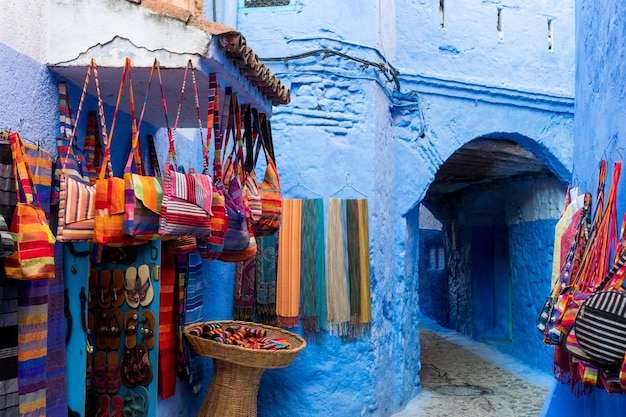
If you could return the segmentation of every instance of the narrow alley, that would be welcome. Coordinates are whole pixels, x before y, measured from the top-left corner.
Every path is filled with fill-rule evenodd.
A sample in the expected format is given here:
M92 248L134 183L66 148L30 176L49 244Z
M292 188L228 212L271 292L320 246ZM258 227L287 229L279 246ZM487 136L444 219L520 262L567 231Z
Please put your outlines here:
M485 417L489 416L506 417L535 417L539 415L553 381L551 374L538 372L487 345L473 341L450 330L442 328L427 319L420 327L421 363L421 380L422 392L408 404L404 410L392 417Z

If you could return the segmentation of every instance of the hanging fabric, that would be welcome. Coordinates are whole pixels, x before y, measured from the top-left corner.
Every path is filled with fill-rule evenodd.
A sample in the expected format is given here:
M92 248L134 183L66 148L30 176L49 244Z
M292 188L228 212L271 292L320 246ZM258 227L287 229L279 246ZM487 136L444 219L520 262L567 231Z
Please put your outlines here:
M337 198L330 198L328 201L328 211L326 265L327 322L330 333L335 335L344 336L349 333L350 312L349 295L349 286L347 278L347 261L345 227L345 216L342 207L342 200Z
M300 272L301 278L301 311L302 331L305 336L314 340L325 329L326 321L326 299L325 282L326 276L325 269L324 214L323 199L302 199L301 251L301 268Z
M278 240L278 233L273 235L260 237L257 241L258 248L256 256L255 280L256 306L255 310L257 318L263 323L274 326L277 326L276 309L276 290L277 268Z
M198 253L191 253L187 255L179 255L179 263L185 263L181 269L186 274L185 278L183 306L183 316L182 325L179 329L181 339L179 349L184 359L182 362L182 372L184 379L191 385L193 392L197 394L202 387L204 368L204 362L203 357L196 352L189 344L186 338L182 338L182 330L185 326L202 321L203 290L202 279L202 260Z
M279 235L276 301L277 324L281 327L297 327L299 319L300 291L301 251L301 234L302 200L296 199L283 199L282 204L283 208L282 227Z
M235 263L234 295L233 316L235 320L242 321L253 321L254 315L254 296L256 273L256 257Z
M164 400L175 395L176 389L176 354L177 342L176 337L177 327L175 319L177 316L175 298L175 287L176 275L175 270L174 257L169 254L168 245L171 243L164 241L162 245L161 253L160 284L159 323L158 372L158 386L161 397Z

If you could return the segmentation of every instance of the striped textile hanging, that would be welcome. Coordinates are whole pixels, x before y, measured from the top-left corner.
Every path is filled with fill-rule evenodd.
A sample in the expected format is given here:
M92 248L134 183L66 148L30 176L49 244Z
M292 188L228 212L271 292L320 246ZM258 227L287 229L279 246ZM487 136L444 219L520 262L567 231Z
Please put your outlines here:
M326 288L327 310L327 322L330 333L335 335L344 336L348 334L350 318L350 303L348 290L346 241L345 232L345 212L342 208L342 200L337 198L329 198L328 203L328 213L326 264Z
M159 316L159 339L158 362L158 377L159 391L162 399L166 399L175 395L176 391L176 325L175 318L176 314L175 309L174 294L176 277L174 259L167 247L172 243L163 241L161 255L160 295Z
M347 256L349 289L350 313L350 318L349 333L346 337L350 340L356 339L356 329L361 326L359 322L360 304L360 263L359 259L360 253L359 244L358 199L346 199L343 203L345 210L346 221L345 225L346 235Z
M188 264L187 268L184 321L183 327L190 324L202 322L203 291L202 268L202 259L197 252L193 252L187 255L187 260ZM204 368L204 362L201 355L198 355L194 349L190 346L186 339L184 339L183 346L183 353L185 360L184 365L187 381L191 386L194 393L198 393L202 387Z
M360 326L358 330L358 335L363 336L364 333L369 332L371 324L371 294L369 234L369 224L368 199L358 199L358 226L359 234L358 238L359 242L360 300L359 320Z
M48 280L35 280L18 282L18 373L19 397L19 408L20 416L29 417L46 416L46 368L48 324Z
M54 249L55 277L48 281L48 337L46 371L46 416L64 415L67 410L66 353L66 347L65 343L66 331L64 311L64 286L63 263L63 244L57 241Z
M278 246L278 258L276 304L277 324L281 327L298 327L300 295L300 272L302 200L296 199L283 199L282 221Z
M273 235L260 237L257 241L258 248L256 258L256 267L255 271L256 275L256 280L255 284L256 290L256 312L257 320L264 324L276 326L277 322L276 313L276 291L277 269L278 236L280 231Z
M256 272L256 255L249 259L242 261L236 262L234 285L234 297L233 316L235 320L244 321L252 321L254 316L254 296Z
M8 279L4 275L4 268L0 268L0 334L3 334L0 338L0 415L5 416L15 416L19 414L18 407L19 403L18 380L18 313L17 290L17 281ZM3 258L0 262L4 264Z
M301 309L302 331L307 338L315 340L321 331L325 328L326 314L324 234L323 199L302 199L302 224L301 239L302 243L301 252L301 284L300 288L301 296Z

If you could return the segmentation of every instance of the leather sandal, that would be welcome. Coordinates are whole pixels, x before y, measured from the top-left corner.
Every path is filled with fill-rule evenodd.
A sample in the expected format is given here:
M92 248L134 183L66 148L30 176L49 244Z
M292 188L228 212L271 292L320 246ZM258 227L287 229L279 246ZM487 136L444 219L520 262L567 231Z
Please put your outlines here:
M112 284L110 288L110 293L111 305L114 307L120 307L124 303L125 297L125 286L124 271L118 268L115 268L112 273Z
M149 354L149 350L145 344L142 343L137 345L136 350L136 362L135 367L138 385L147 386L151 381L153 376L152 367L150 363Z
M156 325L156 318L153 312L149 310L144 310L142 314L142 327L140 332L143 336L143 341L146 345L148 349L152 349L154 346L154 332Z
M113 308L109 310L109 322L108 345L109 349L113 350L117 350L119 348L121 336L122 328L123 323L124 325L124 318L120 309L118 308Z
M136 309L132 309L127 312L124 320L125 334L125 347L130 348L135 348L137 341L137 330L139 317Z
M116 351L109 351L107 358L106 386L108 394L114 394L118 392L121 386L120 364L118 355Z
M104 309L99 309L96 314L96 345L99 350L105 350L108 346L109 328L109 319L108 310Z

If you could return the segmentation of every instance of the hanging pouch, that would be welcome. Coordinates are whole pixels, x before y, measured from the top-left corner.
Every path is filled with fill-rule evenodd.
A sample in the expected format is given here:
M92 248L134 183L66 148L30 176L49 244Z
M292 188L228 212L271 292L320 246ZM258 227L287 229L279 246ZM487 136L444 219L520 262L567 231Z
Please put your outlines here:
M169 129L169 122L167 129L170 144L164 169L163 192L163 198L160 223L160 233L167 236L176 237L186 235L197 237L208 237L211 233L211 227L212 181L211 177L205 174L179 172L176 164L175 137L182 105L187 75L191 71L200 133L202 136L202 125L200 117L200 112L195 73L191 60L189 59L184 75L176 120L173 129Z
M160 225L160 217L163 194L161 179L156 176L145 175L144 165L141 160L141 155L139 137L151 83L156 69L159 77L159 83L163 92L159 63L155 58L151 71L136 134L132 136L131 148L124 171L125 197L125 205L123 227L123 233L127 236L142 240L153 240L162 238L159 231ZM136 173L132 173L133 160L135 164Z
M16 183L17 203L11 224L10 231L15 242L15 252L5 258L5 272L7 277L16 279L25 280L52 279L55 275L54 268L54 247L55 239L50 228L44 212L38 199L31 172L26 160L24 152L24 146L18 133L11 133L10 142L14 164L14 171Z

